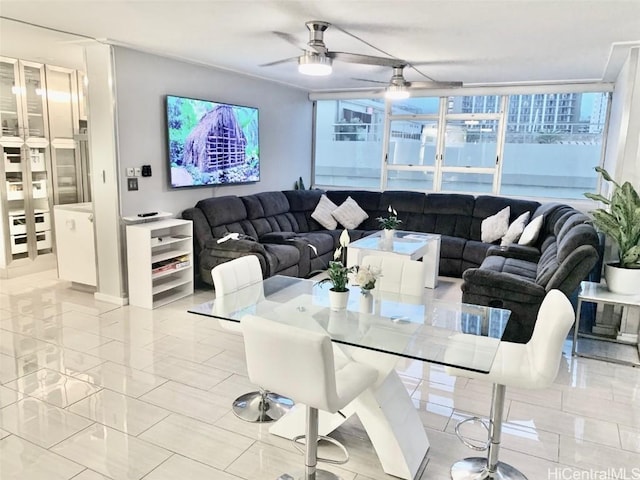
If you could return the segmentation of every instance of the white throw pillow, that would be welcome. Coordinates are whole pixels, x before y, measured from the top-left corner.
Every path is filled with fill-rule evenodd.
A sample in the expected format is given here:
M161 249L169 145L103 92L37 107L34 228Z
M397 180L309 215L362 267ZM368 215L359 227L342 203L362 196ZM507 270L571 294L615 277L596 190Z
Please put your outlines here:
M335 219L332 215L332 212L338 207L323 193L316 207L311 215L312 218L325 228L329 230L333 230L337 228L337 223Z
M509 227L506 234L502 238L501 245L508 245L517 242L521 236L528 222L531 213L527 211L519 216Z
M354 229L361 224L364 220L368 218L368 214L349 196L341 205L332 212L333 217L345 228L350 229Z
M519 245L523 245L528 246L533 245L536 241L539 235L543 222L543 216L541 215L531 221L525 228L518 242Z
M509 227L510 207L508 206L495 214L483 220L481 224L481 241L487 243L491 243L502 238L506 234Z

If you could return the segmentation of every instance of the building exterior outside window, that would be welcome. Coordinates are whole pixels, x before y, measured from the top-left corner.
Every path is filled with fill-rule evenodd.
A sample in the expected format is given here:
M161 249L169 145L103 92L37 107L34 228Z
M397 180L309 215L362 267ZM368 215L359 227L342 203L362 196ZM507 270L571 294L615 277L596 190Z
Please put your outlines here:
M581 198L584 191L595 191L597 183L594 167L601 164L603 138L610 95L605 92L581 93L540 93L532 94L435 97L414 97L387 105L382 99L318 100L316 106L316 119L314 167L314 183L319 186L379 189L405 189L421 191L449 191L566 199Z

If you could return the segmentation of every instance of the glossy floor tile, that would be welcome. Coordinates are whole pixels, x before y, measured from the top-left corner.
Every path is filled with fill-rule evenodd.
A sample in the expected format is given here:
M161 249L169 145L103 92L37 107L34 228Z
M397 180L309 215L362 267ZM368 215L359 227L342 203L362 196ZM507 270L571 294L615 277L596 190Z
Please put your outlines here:
M303 459L288 440L269 434L269 425L244 422L233 414L230 403L239 395L256 389L247 378L242 336L221 326L218 321L186 313L190 306L213 298L210 288L199 290L192 296L155 310L104 303L57 280L55 271L10 280L0 279L0 478L27 480L96 480L133 479L156 480L274 480L280 473L302 471ZM557 379L548 390L507 389L501 459L519 468L531 480L558 478L613 478L617 468L631 472L640 465L640 369L571 356L571 341L567 340ZM412 360L398 360L395 368L414 404L431 442L426 469L420 480L449 478L450 465L456 460L478 454L465 448L453 433L458 421L472 415L488 417L493 387L484 381L450 377L442 367ZM332 435L345 443L352 457L346 465L326 467L348 480L389 480L358 417L351 417ZM457 302L460 298L460 279L442 278L431 296ZM484 429L470 424L464 431L480 440Z

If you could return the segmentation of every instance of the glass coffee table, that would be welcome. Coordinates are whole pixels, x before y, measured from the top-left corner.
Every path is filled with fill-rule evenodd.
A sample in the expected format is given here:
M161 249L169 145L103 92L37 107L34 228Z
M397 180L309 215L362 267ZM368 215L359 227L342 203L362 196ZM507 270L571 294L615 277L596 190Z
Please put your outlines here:
M350 243L347 248L347 266L360 264L364 256L370 255L398 256L415 260L422 260L425 264L425 287L433 289L437 284L439 269L441 235L399 230L394 231L392 240L384 239L384 230L373 234Z

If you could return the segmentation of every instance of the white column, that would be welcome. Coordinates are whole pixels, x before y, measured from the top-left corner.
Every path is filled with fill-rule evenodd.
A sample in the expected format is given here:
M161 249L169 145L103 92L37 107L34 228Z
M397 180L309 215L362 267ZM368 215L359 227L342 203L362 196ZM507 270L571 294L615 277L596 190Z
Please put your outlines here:
M115 77L112 46L97 43L85 47L85 59L88 82L88 95L89 141L92 182L93 205L95 217L96 251L98 271L97 299L113 303L126 304L124 253L123 229L120 224L120 199L118 187L118 164Z

